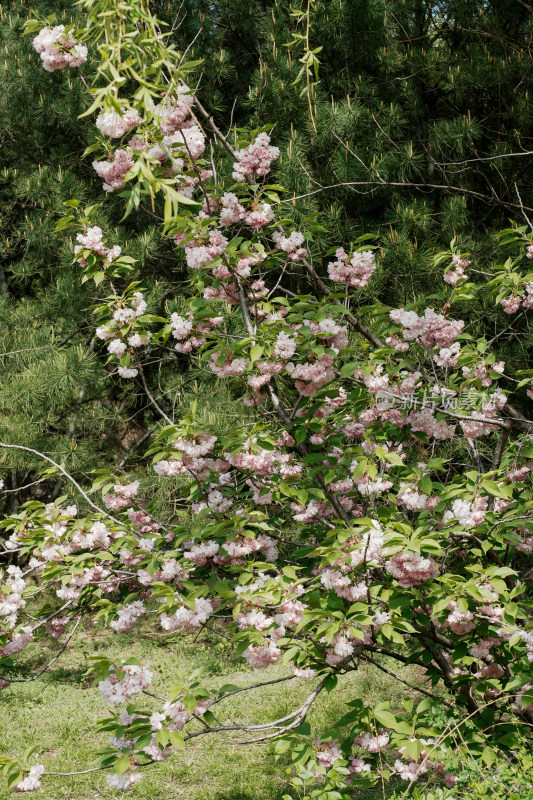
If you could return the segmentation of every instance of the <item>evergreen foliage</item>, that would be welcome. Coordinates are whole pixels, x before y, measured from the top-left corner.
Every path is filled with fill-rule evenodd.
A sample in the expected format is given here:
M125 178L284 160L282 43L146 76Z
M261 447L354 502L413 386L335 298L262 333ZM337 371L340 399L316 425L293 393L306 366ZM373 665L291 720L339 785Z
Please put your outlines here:
M186 5L187 15L176 36L183 45L197 35L192 54L205 59L199 95L220 111L221 126L231 113L239 125L275 123L274 138L283 151L277 178L296 195L311 194L294 205L294 217L319 211L333 241L346 241L368 231L379 234L390 268L382 280L387 302L406 302L428 285L428 253L447 245L454 234L485 258L492 255L490 246L481 243L483 233L503 227L510 216L524 223L514 185L519 182L525 206L531 194L533 175L531 158L522 153L531 149L532 112L529 101L533 77L530 49L533 32L531 15L525 6L503 0L488 3L399 0L385 4L371 0L333 0L312 5L310 15L310 48L320 48L318 81L310 89L317 130L315 134L303 79L295 84L301 65L302 43L289 46L295 32L305 33L306 21L291 14L291 4L282 0L252 4L229 0L216 3L195 1ZM169 20L178 4L169 3Z
M239 0L164 2L152 2L153 10L168 21L175 44L191 58L204 59L196 74L200 96L226 130L228 118L245 129L274 121L274 139L281 149L276 176L292 196L309 195L284 207L299 225L306 216L319 215L323 227L314 233L320 249L373 232L388 265L374 276L372 297L393 305L404 305L430 290L441 274L432 265L432 253L448 245L453 235L477 256L480 267L495 255L497 243L485 234L502 227L510 216L523 222L520 204L531 205L532 160L522 153L531 147L531 17L526 8L500 0L490 3L396 0L392 3L340 0L310 4L309 47L320 49L318 77L306 92L305 80L297 80L305 45L294 34L306 34L306 3L299 17L287 1L249 3ZM0 101L2 140L0 259L0 336L3 379L0 391L0 426L9 442L31 446L86 473L99 463L114 466L127 456L132 444L152 428L157 415L147 406L145 393L114 379L100 348L94 349L94 321L87 309L101 298L104 290L78 286L78 266L72 263L72 243L54 233L55 219L63 212L63 203L75 196L83 202L101 202L101 184L90 167L91 156L80 158L89 141L86 120L77 118L86 106L81 82L69 71L51 76L34 59L30 41L19 36L29 8L18 0L4 5L0 31L5 56L3 92ZM130 279L141 281L159 301L151 312L174 312L166 297L189 293L181 255L155 238L151 214L144 209L121 222L122 208L113 198L100 213L99 222L138 259ZM159 371L159 361L146 367L148 383L166 409L186 408L192 397L208 400L211 416L231 410L231 397L213 400L212 385L169 351L176 369ZM36 461L28 454L0 456L12 489L31 481ZM519 320L501 341L506 355L521 361L527 329ZM71 20L76 6L65 0L42 0L35 5L36 12ZM478 322L490 334L502 312L492 305L480 308ZM297 273L291 286L296 293L305 287ZM51 90L55 103L44 103ZM31 125L25 110L31 108Z
M146 398L113 377L104 357L95 351L95 320L90 309L104 294L89 283L80 288L79 265L73 262L73 242L54 229L64 210L64 203L76 196L82 203L102 203L101 182L91 169L91 157L80 158L91 140L87 120L78 118L88 106L83 85L74 74L44 72L28 39L22 38L22 27L28 16L27 3L11 2L0 9L0 44L5 57L2 90L0 94L0 126L2 145L0 176L0 439L41 451L76 474L86 474L100 465L118 466L153 423L153 413L146 414ZM166 281L177 277L155 240L150 216L138 214L121 223L122 209L108 205L99 211L98 224L112 233L138 262L130 277L160 286L155 295L164 305ZM42 460L27 452L4 451L0 455L0 471L9 489L18 491L3 496L3 504L11 511L30 496L24 487L33 482L42 468ZM57 24L75 21L75 5L67 0L34 3L34 10L46 16L57 14ZM56 477L30 491L53 500L62 488ZM91 80L91 65L84 72ZM52 105L45 99L54 96Z
M461 790L460 759L491 767L502 752L511 760L533 727L530 597L532 421L520 412L533 394L533 370L527 368L528 310L533 308L533 247L526 138L510 127L528 125L525 88L514 96L521 44L528 45L529 19L494 5L471 27L462 4L381 6L308 1L301 9L276 3L246 10L244 6L162 6L172 27L167 38L147 1L84 0L85 30L50 29L54 19L31 20L25 27L46 69L74 68L57 85L58 108L34 138L27 119L19 140L8 113L27 98L27 75L14 61L5 105L6 147L1 327L6 365L0 398L3 558L18 562L1 571L0 690L47 673L85 621L128 635L145 614L157 614L163 632L221 634L257 670L283 662L291 674L247 687L223 686L216 697L192 675L163 696L152 693L153 667L103 651L92 662L103 701L118 709L99 724L110 743L99 753L109 786L127 790L142 780L142 770L201 735L245 732L249 743L276 739L275 754L292 756L288 782L301 800L331 800L399 778L419 799L430 782ZM346 713L316 735L306 718L319 695L370 663L392 676L381 657L421 669L423 701L406 698L400 709L369 696L348 701ZM239 692L293 679L318 681L300 706L267 724L222 723L210 707ZM13 791L39 790L41 776L80 774L50 771L27 753L0 755L0 764ZM99 134L86 138L85 102L78 93L71 115L63 107L77 65L87 57L87 44L99 53L82 77ZM36 643L45 630L54 639L69 633L57 657L40 668L11 658ZM505 101L477 70L484 57L502 64ZM22 5L16 19L3 15L6 39L18 53ZM515 210L527 222L490 237L493 226ZM128 702L143 692L158 702L149 709ZM209 115L214 95L227 139ZM277 120L277 146L270 142L266 115ZM505 264L482 267L498 247ZM54 465L39 481L36 457ZM268 175L273 162L289 193ZM68 142L55 140L58 123L65 123ZM203 61L189 62L188 39ZM64 477L73 499L60 497Z

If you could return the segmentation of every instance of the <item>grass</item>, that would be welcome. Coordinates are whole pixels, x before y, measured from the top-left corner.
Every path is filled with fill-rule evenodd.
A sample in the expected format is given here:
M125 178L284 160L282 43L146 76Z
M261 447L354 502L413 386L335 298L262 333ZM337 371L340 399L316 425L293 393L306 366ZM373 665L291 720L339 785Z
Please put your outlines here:
M224 644L207 640L192 642L190 638L164 639L158 636L139 638L132 635L115 635L86 632L79 636L75 645L39 681L14 684L0 694L0 752L15 757L31 745L38 745L38 756L33 763L44 763L46 771L71 772L95 766L98 749L107 743L105 735L96 732L97 720L106 715L106 709L96 685L85 675L90 656L104 653L114 658L135 656L155 672L154 691L164 694L173 682L187 682L192 672L200 669L202 685L211 690L228 683L242 686L287 674L280 666L254 672ZM280 800L289 789L284 777L285 764L276 761L271 743L243 746L236 743L243 735L213 734L193 740L181 751L174 751L165 762L143 769L143 779L129 792L128 797L155 800ZM399 708L404 691L400 684L371 665L341 678L337 690L329 696L322 692L308 717L314 732L322 731L346 712L345 703L358 697L367 698L370 684L373 702L386 699ZM236 695L221 704L216 714L226 722L265 722L288 713L307 695L313 685L311 681L296 680ZM116 791L107 786L103 772L67 777L45 777L39 795L40 800L85 800L116 796ZM42 639L28 655L34 664L45 663L51 658ZM364 791L364 800L384 798L379 788ZM14 797L4 783L0 782L0 798ZM416 681L414 670L407 670L404 677Z

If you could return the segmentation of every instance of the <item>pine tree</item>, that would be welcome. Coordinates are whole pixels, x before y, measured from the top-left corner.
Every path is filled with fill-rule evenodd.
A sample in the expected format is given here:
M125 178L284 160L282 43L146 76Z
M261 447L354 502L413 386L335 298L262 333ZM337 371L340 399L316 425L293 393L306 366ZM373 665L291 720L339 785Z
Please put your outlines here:
M282 150L276 177L288 190L285 212L296 220L319 214L315 237L322 252L365 233L374 234L385 258L369 299L402 306L442 279L430 256L457 235L463 248L473 250L481 269L495 255L496 243L487 235L513 218L522 223L531 203L532 166L526 154L531 145L531 16L525 7L500 0L479 7L471 0L433 4L420 0L395 0L387 5L367 0L331 0L302 5L302 15L295 17L288 2L204 1L153 0L154 11L167 20L178 48L203 61L197 72L198 93L225 131L231 118L243 130L274 122L273 137ZM127 385L115 379L106 365L105 349L94 338L95 324L89 309L103 293L87 283L80 292L72 242L54 233L55 219L74 195L87 203L102 202L101 183L82 154L90 142L81 83L74 72L48 75L41 67L29 39L20 36L29 8L20 0L12 0L1 8L0 35L5 64L0 113L2 136L0 259L0 335L1 347L0 432L7 441L28 445L67 465L75 473L120 464L159 418L139 381ZM99 226L138 260L130 277L150 289L156 314L175 311L166 298L189 293L182 255L154 236L152 210L141 209L122 221L122 204L108 197L99 212ZM168 351L172 367L159 374L160 361L147 366L146 377L152 394L166 410L186 408L192 396L207 399L206 413L218 414L230 407L231 397L213 399L211 389L182 358ZM42 462L28 453L0 455L0 470L12 489L31 482ZM294 36L308 34L310 50L320 48L318 78L297 80L306 44ZM36 2L36 12L70 22L75 7L65 0ZM492 308L483 321L489 332L499 311ZM519 359L521 343L500 340ZM44 488L50 497L61 486L50 480ZM305 283L295 274L293 290L305 292ZM510 335L521 337L527 332L517 322ZM91 81L91 60L83 69ZM15 500L28 497L20 492L10 495Z
M22 37L22 27L30 12L26 4L17 0L0 8L0 40L4 56L3 89L0 95L0 124L2 147L0 218L0 440L41 451L79 476L99 467L124 465L126 459L135 457L135 446L150 430L157 416L139 386L127 386L106 367L106 352L95 338L96 323L90 309L104 294L90 282L80 290L79 266L73 260L73 241L54 230L57 220L65 214L64 203L76 197L83 203L102 203L101 183L91 167L91 157L81 158L92 136L86 120L78 118L87 106L83 85L74 72L45 73L28 37ZM175 261L155 244L151 217L137 213L121 224L122 207L111 199L99 211L98 223L112 243L119 242L138 261L128 280L139 280L151 288L156 283L162 309L170 280L176 281ZM42 458L27 451L1 451L0 474L11 493L3 495L3 504L11 510L31 496L55 497L63 488L56 476L34 487L29 487L43 470ZM73 21L73 4L63 0L35 3L34 11L45 16L57 15L56 25ZM174 356L177 365L172 380L179 384L181 370ZM87 80L91 81L91 63L86 65ZM152 383L150 370L146 379Z
M526 7L501 0L480 5L468 1L435 3L424 0L397 0L386 4L365 0L335 0L312 3L309 18L309 49L320 48L318 82L311 80L311 113L304 79L297 80L306 42L291 43L295 33L306 34L306 13L298 18L291 14L291 4L280 0L251 5L240 0L225 0L215 3L188 3L186 19L176 35L182 46L198 33L192 53L205 59L199 92L220 110L221 126L230 114L243 127L275 122L274 136L283 151L277 178L296 195L310 194L288 208L295 217L320 211L333 244L371 231L379 235L390 269L382 277L382 299L405 303L428 284L429 254L447 245L456 233L467 246L477 248L482 259L493 254L485 233L505 226L510 216L524 225L520 204L530 205L533 171L530 160L532 113L528 97L532 90L533 63L529 54L533 31L531 15ZM165 3L169 20L179 4Z

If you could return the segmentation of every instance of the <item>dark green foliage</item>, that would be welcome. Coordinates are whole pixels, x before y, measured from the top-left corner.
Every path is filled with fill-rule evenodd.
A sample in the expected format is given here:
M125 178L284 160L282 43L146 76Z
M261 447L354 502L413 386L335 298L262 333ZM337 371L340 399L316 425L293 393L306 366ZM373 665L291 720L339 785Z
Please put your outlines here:
M455 233L466 246L477 248L482 259L492 253L485 233L505 226L510 216L524 223L514 185L517 181L524 205L532 206L532 158L522 155L485 161L476 160L531 150L533 116L529 100L533 78L530 50L533 32L531 16L526 6L502 0L482 4L466 1L432 3L421 0L396 0L386 4L372 0L332 0L318 3L311 11L310 48L322 46L318 84L312 95L316 129L314 133L304 82L293 84L300 68L301 45L287 47L295 32L305 32L305 19L297 23L287 2L247 4L239 0L222 0L216 4L196 1L186 4L188 16L176 34L181 46L198 33L192 53L206 59L199 90L204 102L216 108L221 126L226 130L230 114L241 125L276 123L273 136L282 149L277 178L295 194L315 193L294 205L294 217L319 210L331 244L344 243L366 231L379 233L389 267L383 279L381 299L399 304L428 288L428 253L447 245ZM179 3L160 4L170 20Z
M81 159L85 149L93 140L93 121L78 118L87 106L86 90L74 71L45 72L29 38L21 34L30 9L25 2L4 3L0 20L0 43L3 55L0 112L1 159L0 176L0 440L40 450L79 476L101 466L114 467L126 458L134 444L154 420L137 388L126 385L106 368L106 351L94 336L95 325L90 308L103 294L92 282L80 286L79 266L73 262L73 241L63 233L55 233L55 225L64 212L64 202L76 197L82 204L104 202L97 221L113 244L119 242L125 251L139 260L131 277L151 287L159 280L158 298L163 306L168 278L176 275L170 251L162 258L149 215L135 215L119 228L122 212L119 203L107 202L89 158ZM0 472L8 489L21 489L2 500L12 510L31 495L23 487L34 480L43 467L42 459L28 453L3 450L0 454ZM31 8L43 15L57 14L57 24L72 21L76 6L68 1L38 2ZM53 497L62 487L55 477L33 490ZM87 81L91 81L91 62L83 67Z
M305 80L294 83L301 66L302 44L287 45L297 33L305 33L305 16L298 22L287 1L248 3L241 0L153 0L152 9L170 24L176 45L190 57L205 60L197 72L198 95L226 132L231 122L245 129L274 122L273 140L282 148L274 177L289 189L285 212L298 223L317 213L323 229L315 232L314 256L372 232L381 246L381 265L361 302L411 303L442 285L441 269L432 267L432 255L457 235L462 248L474 252L474 267L485 271L496 254L496 242L490 235L513 219L525 224L520 205L533 206L531 149L533 133L529 95L533 78L531 51L533 27L527 6L505 0L480 5L472 0L432 3L421 0L327 0L310 7L309 48L321 47L318 81L306 92ZM142 451L130 450L136 441L159 422L138 381L119 381L106 366L105 346L94 338L95 323L89 310L103 295L91 282L81 287L69 237L53 231L67 199L103 203L97 223L138 262L130 277L151 291L153 313L167 314L177 309L167 299L190 293L182 257L171 244L159 241L150 210L142 209L122 222L122 198L106 197L83 151L93 140L92 118L78 119L89 101L75 70L46 73L22 28L30 9L22 0L3 3L0 25L3 79L0 97L0 355L0 391L0 439L41 450L81 475L97 467L132 466ZM232 397L212 393L213 380L168 349L146 364L147 379L164 409L179 412L196 396L205 415L233 414ZM1 452L0 471L10 489L32 481L41 462L35 456ZM505 358L523 359L525 322L518 320L500 340ZM31 7L44 16L57 13L59 22L72 20L77 5L63 0L40 0ZM479 307L475 321L490 337L503 312L490 301ZM307 291L309 286L294 267L294 291ZM82 72L91 82L93 52ZM52 480L44 486L48 494L60 490ZM325 275L327 256L315 262ZM24 492L9 496L13 502L29 497Z

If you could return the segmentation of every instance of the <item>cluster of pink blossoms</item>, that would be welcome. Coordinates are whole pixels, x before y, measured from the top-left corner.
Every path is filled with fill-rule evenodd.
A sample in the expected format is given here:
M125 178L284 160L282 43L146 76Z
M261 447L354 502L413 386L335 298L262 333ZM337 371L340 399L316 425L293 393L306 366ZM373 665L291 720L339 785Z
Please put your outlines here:
M463 366L462 371L464 377L470 379L479 381L483 387L487 387L491 385L494 379L490 376L490 372L494 372L500 375L503 374L505 367L505 362L501 361L490 364L482 360L473 367Z
M136 622L146 613L146 609L141 601L135 601L118 610L118 618L110 623L110 627L118 633L129 633L133 628Z
M172 134L179 130L188 118L194 101L194 96L187 85L182 82L174 92L166 96L164 100L154 108L154 114L159 117L160 125L162 132L166 134Z
M139 489L139 481L135 481L129 484L115 484L113 488L113 493L108 493L103 496L103 500L106 507L113 510L120 510L130 505L132 500L137 496Z
M272 234L272 238L278 250L281 250L287 253L289 258L294 261L298 261L304 259L307 255L307 250L302 246L305 240L304 236L302 233L294 231L287 237L281 231L277 231Z
M87 47L77 42L71 32L65 32L65 25L59 25L52 28L43 28L33 41L33 46L40 55L44 69L50 72L68 67L78 67L87 61Z
M413 431L421 431L425 433L430 437L440 440L452 438L455 432L455 425L448 425L444 419L437 421L433 410L429 408L423 408L422 410L414 412L409 415L408 420Z
M7 576L5 582L1 585L0 602L0 618L4 624L5 628L12 629L16 625L19 612L25 605L25 601L22 596L26 583L21 569L14 565L9 565L6 570Z
M350 776L347 780L347 783L353 782L354 778L353 776L365 773L371 771L371 765L365 762L364 759L357 757L351 757L350 762L348 766Z
M451 511L446 511L442 518L444 523L448 522L451 518L455 517L462 526L468 529L479 525L483 523L488 506L489 497L483 496L471 501L457 499L453 502Z
M317 357L312 361L296 363L289 361L284 365L286 371L294 381L295 387L303 397L313 397L321 387L334 380L335 376L334 364L334 355L325 354ZM338 324L329 316L319 321L310 320L307 325L313 335L322 340L324 345L336 353L347 345L347 328ZM290 336L282 332L278 336L272 355L285 360L293 356L297 346L295 340Z
M105 135L114 138L120 138L139 124L142 120L140 114L133 109L122 109L120 114L118 111L104 112L98 116L95 123L97 128Z
M118 774L114 773L108 774L106 777L107 782L111 788L125 791L130 789L143 778L139 772L134 772L128 771L119 776Z
M360 747L369 753L378 753L389 744L389 734L382 729L377 733L379 734L373 736L366 732L363 732L355 738L353 744Z
M188 267L192 269L200 269L207 266L220 257L225 250L228 244L228 240L216 229L209 232L204 239L191 240L182 243L183 235L179 234L174 237L175 243L182 246L185 250L186 259Z
M326 649L326 663L330 666L337 666L355 653L360 652L365 644L370 644L372 640L369 626L362 626L360 630L363 636L363 640L354 636L348 629L341 633L337 634ZM327 640L324 636L320 641L323 644L327 644Z
M241 375L245 372L249 365L248 359L244 358L234 358L231 356L226 357L226 359L219 363L223 357L217 352L213 352L211 355L211 362L209 365L212 371L220 378L224 378Z
M449 348L463 330L465 323L461 320L446 320L441 314L437 314L432 308L426 308L423 317L419 317L415 311L406 311L401 308L392 310L389 315L393 322L402 325L403 329L402 334L405 340L411 341L416 340L427 348L433 347L435 345L441 348Z
M187 353L204 345L207 341L206 336L223 323L223 317L219 316L215 317L206 317L200 322L196 322L192 311L185 316L173 313L170 318L170 323L172 327L172 336L177 340L175 346L176 351L183 353Z
M514 293L501 299L501 304L504 310L508 314L515 314L521 307L525 310L533 309L533 281L523 283L523 287L524 294Z
M166 178L183 171L185 164L189 165L203 153L205 148L205 137L201 129L191 121L187 121L181 126L181 130L166 136L152 146L134 136L128 144L132 150L145 151L150 160L161 164L169 162L163 174ZM190 196L194 187L199 181L203 182L212 177L212 172L208 170L202 170L200 176L180 175L180 193Z
M385 477L378 477L374 479L366 472L356 478L355 482L357 489L362 496L371 497L376 496L384 493L393 487L393 483Z
M211 703L210 699L205 699L198 702L191 713L186 708L181 700L177 700L172 703L166 702L163 708L163 714L156 712L151 716L150 720L153 730L160 730L162 727L162 722L166 719L171 720L171 724L167 726L169 730L179 731L194 717L198 717L203 716L208 709Z
M334 517L338 515L332 505L322 501L312 500L306 505L298 503L291 503L291 508L293 512L293 519L297 522L301 522L307 524L323 521L329 517ZM356 504L352 498L346 497L341 497L340 503L346 512L351 512L356 516L362 516L362 510Z
M185 450L181 447L181 459L159 460L154 467L156 474L163 476L172 476L184 474L195 480L202 480L208 477L211 472L216 473L220 483L226 482L229 478L224 477L231 468L228 462L219 458L208 458L188 455ZM178 440L178 449L180 449Z
M464 280L468 277L464 270L471 264L470 260L466 258L461 258L461 256L457 254L452 256L453 264L453 268L448 270L444 274L444 281L450 285L455 286L459 282Z
M47 622L45 626L47 631L52 638L58 638L64 634L66 630L66 626L69 620L69 618L65 616L61 616L59 617L55 617Z
M23 626L20 631L11 634L11 637L3 647L0 647L0 657L13 655L25 649L31 640L33 633L33 629L29 626Z
M250 665L257 669L265 668L278 662L282 655L282 650L278 647L273 639L269 639L264 644L257 646L251 645L244 651L243 655Z
M405 352L409 349L409 345L407 342L403 342L397 335L391 335L393 336L386 337L385 341L387 345L391 347L398 352Z
M353 585L348 575L344 574L340 571L332 569L326 569L322 571L320 578L322 585L327 589L331 589L340 597L342 597L350 602L356 602L364 599L367 595L367 587L364 581L360 581L357 585Z
M242 221L253 229L258 230L271 222L275 219L274 212L270 204L264 203L253 205L249 211L240 203L237 197L234 193L228 192L221 196L220 202L222 209L219 216L219 222L221 226L228 226Z
M288 373L295 382L295 387L303 397L311 397L315 395L318 390L335 378L335 372L333 368L333 356L329 355L325 355L318 358L313 362L297 364L295 366L291 361L285 366Z
M243 558L263 550L265 560L277 561L278 553L274 540L264 534L255 538L248 536L238 536L231 540L227 541L221 545L217 542L211 541L202 541L197 543L192 540L185 545L189 548L184 551L184 557L200 567L207 564L228 566L245 563Z
M37 790L41 788L40 779L45 770L43 765L38 764L31 767L29 771L28 776L19 781L12 789L15 792L28 792Z
M197 630L206 623L215 610L215 602L202 598L196 598L193 609L183 606L179 607L173 615L169 615L164 612L161 616L161 625L164 630L171 631L193 631Z
M341 751L337 740L332 740L325 742L320 742L320 740L316 740L314 744L315 746L316 759L319 764L329 769L333 766L336 760L344 759Z
M283 332L280 332L277 337L274 347L273 353L274 357L285 360L289 360L295 353L297 346L295 339L289 335Z
M348 260L348 255L343 248L338 248L335 253L337 261L328 263L328 273L331 280L345 284L350 287L355 288L365 288L376 267L373 251L369 251L355 252L350 260Z
M183 569L180 563L173 558L164 559L163 566L152 574L145 569L140 569L137 574L137 578L140 584L144 586L148 586L153 583L157 582L172 583L182 587L183 581L187 580L190 574L188 570ZM137 556L133 556L127 551L122 551L121 556L125 561L134 562L137 560ZM139 551L142 546L146 546L148 542L153 543L153 540L150 539L145 542L143 540L139 541ZM150 544L146 548L150 553Z
M102 698L107 702L116 705L124 703L134 696L146 690L151 684L153 678L153 674L148 668L129 664L125 664L121 666L121 672L125 673L123 678L119 679L115 673L111 673L105 680L99 682L99 688Z
M415 782L429 771L433 771L438 775L442 777L445 785L450 788L456 785L457 779L453 774L445 772L443 762L435 763L429 759L425 750L423 749L418 761L411 760L407 763L398 758L395 762L394 767L401 779L411 782ZM433 744L433 742L428 740L420 740L425 744ZM400 752L404 749L400 747Z
M457 635L461 635L475 628L477 623L472 612L468 610L463 610L459 609L455 601L451 601L448 607L450 612L443 626L448 628Z
M306 607L301 601L294 599L286 599L281 605L276 608L277 613L272 616L269 616L259 609L254 607L251 611L240 611L237 615L236 620L241 630L252 628L258 631L263 632L274 624L278 626L277 630L273 632L279 637L286 628L293 628L297 626L302 619L302 614Z
M137 319L145 314L147 306L142 293L137 291L129 298L127 303L117 299L110 322L96 328L96 336L104 341L108 340L107 349L109 353L119 359L128 353L131 359L134 349L148 345L153 334L142 329L135 331ZM127 365L119 365L118 374L123 378L133 378L137 376L138 370Z
M256 138L247 148L239 150L236 154L236 160L233 166L233 178L237 181L245 181L247 177L260 177L265 176L269 172L272 162L279 157L280 149L270 144L270 137L265 133L261 133Z
M74 247L74 253L77 254L87 251L91 251L91 253L104 259L104 264L108 264L120 256L122 250L120 246L116 245L111 248L106 248L103 238L103 230L98 226L94 226L86 229L84 233L78 233L76 237L79 244ZM86 256L81 256L77 259L80 266L86 266L88 262Z
M200 432L193 438L188 439L180 437L172 442L174 447L192 458L197 458L205 456L213 450L217 441L217 437L204 432Z
M271 205L267 203L259 203L256 207L252 207L251 211L247 212L245 218L245 222L254 230L259 230L264 227L275 219L274 212Z
M104 181L103 186L104 191L108 192L112 192L123 188L125 184L125 176L133 166L134 162L131 153L124 149L120 149L115 152L110 160L106 161L93 161L92 165L97 174Z
M414 485L401 484L397 496L398 504L412 511L431 510L439 503L439 497L430 498L422 492Z
M385 562L385 568L398 582L403 588L409 588L418 586L430 580L438 574L438 568L434 561L430 558L426 558L415 552L410 551L395 553L390 559Z
M480 409L475 411L476 419L465 421L461 421L461 427L466 438L474 438L494 432L495 426L490 422L499 416L497 412L501 411L506 404L507 398L505 394L501 389L497 388L490 396L487 401L482 403Z
M97 586L102 593L110 593L117 590L120 582L118 578L114 577L110 577L110 571L98 565L84 569L81 574L72 575L67 585L56 591L57 596L61 599L66 601L77 600L81 596L83 588L87 586ZM54 560L48 558L45 560Z
M211 170L202 170L200 175L185 174L184 169L201 156L205 148L205 137L201 129L193 120L187 119L194 99L188 92L188 88L184 85L165 97L162 103L155 107L156 130L142 139L136 135L131 138L124 149L116 150L108 160L94 161L92 165L97 173L104 181L103 188L107 193L121 189L125 184L125 177L133 166L135 152L144 152L147 158L156 165L167 162L171 165L163 171L164 177L177 176L178 190L184 196L191 197L196 185L212 177ZM127 109L120 113L116 111L101 113L97 119L96 124L103 134L115 138L121 137L143 121L141 117L135 109Z
M225 457L230 464L240 470L246 470L259 475L271 476L277 472L277 464L284 461L284 454L278 452L274 450L267 450L257 445L257 441L255 437L243 443L242 450L236 453L226 453Z

